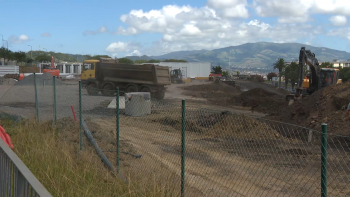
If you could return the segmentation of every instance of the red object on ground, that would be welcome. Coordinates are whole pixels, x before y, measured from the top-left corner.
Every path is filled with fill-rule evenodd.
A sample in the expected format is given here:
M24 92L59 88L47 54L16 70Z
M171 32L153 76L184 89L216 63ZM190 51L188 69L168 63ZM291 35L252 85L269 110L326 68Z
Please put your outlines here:
M10 137L5 131L5 130L1 125L0 128L0 138L12 149L14 148L14 144L13 146L12 141Z
M74 118L74 120L77 121L75 113L73 106L72 104L71 106L72 111Z
M54 65L54 57L52 56L51 60L51 64L50 68L45 69L44 68L43 73L47 73L48 72L52 75L58 77L59 77L60 72L59 69L55 68Z
M222 77L222 74L211 74L208 76L217 77Z
M24 79L24 74L22 74L24 73L20 74L18 81L22 81L20 80Z

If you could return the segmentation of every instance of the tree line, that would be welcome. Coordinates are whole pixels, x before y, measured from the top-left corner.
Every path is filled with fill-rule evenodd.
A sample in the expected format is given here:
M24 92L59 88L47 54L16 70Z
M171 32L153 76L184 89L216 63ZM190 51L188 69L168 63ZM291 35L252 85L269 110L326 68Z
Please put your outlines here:
M278 70L279 83L279 87L281 87L281 77L285 77L285 89L290 81L292 88L293 89L294 89L295 83L298 81L299 73L298 74L299 65L298 63L293 61L289 64L286 64L283 58L279 58L273 65L273 68ZM347 67L343 68L339 68L339 78L344 82L350 80L350 67ZM323 62L320 66L319 64L319 69L324 68L334 68L334 64L330 62ZM277 74L276 74L272 72L267 75L268 80L272 80L272 77L277 77ZM304 67L304 73L306 73L306 67Z
M16 52L14 52L4 47L1 47L0 50L0 57L3 58L8 61L12 61L14 60L18 62L28 62L30 58L28 59L25 52L20 51ZM4 64L4 62L1 63Z

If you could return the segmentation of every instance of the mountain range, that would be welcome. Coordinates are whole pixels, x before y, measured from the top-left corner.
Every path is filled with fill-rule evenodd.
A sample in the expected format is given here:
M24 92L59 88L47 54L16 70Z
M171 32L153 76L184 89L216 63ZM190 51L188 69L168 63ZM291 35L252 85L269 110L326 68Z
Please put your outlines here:
M177 51L162 55L156 56L125 56L133 61L138 60L149 60L154 59L158 60L173 59L182 59L191 62L210 62L214 65L221 65L222 67L226 67L230 64L231 67L252 68L270 68L273 63L277 61L278 58L283 58L287 62L298 60L300 48L304 47L314 53L319 62L338 60L342 60L345 61L350 59L350 53L348 52L322 47L316 47L309 45L297 43L280 43L259 42L255 43L248 43L240 45L210 50ZM33 58L40 54L46 53L55 57L55 61L69 61L67 62L76 61L81 62L86 59L86 55L58 53L38 51L32 51ZM30 52L26 54L30 57Z
M338 60L350 60L350 53L343 51L322 47L316 47L309 45L297 43L280 43L258 42L256 43L248 43L236 46L222 48L218 49L210 50L182 51L174 52L158 56L127 56L127 58L134 60L144 59L145 60L156 59L160 60L171 59L182 59L191 62L210 62L215 65L228 66L229 64L234 67L254 67L258 68L269 67L279 58L283 58L287 62L298 60L301 47L304 47L314 53L319 62Z

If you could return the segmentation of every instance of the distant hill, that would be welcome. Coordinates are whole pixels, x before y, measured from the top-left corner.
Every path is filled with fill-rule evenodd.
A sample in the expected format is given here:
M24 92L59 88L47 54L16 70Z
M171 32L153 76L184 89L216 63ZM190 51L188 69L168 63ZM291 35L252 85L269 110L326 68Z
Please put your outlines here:
M284 58L286 62L293 61L298 59L301 47L306 47L307 50L311 50L315 55L319 62L327 61L331 61L335 59L342 60L346 60L350 59L350 53L324 47L318 47L297 43L280 43L258 42L256 43L248 43L240 45L211 50L183 51L174 52L164 55L147 57L149 56L142 56L151 59L157 59L161 60L173 58L174 59L182 59L191 62L211 62L214 64L219 64L223 66L228 66L229 60L229 51L230 55L231 66L240 67L269 67L279 58Z
M350 59L350 53L324 47L318 47L297 43L280 43L259 42L255 43L248 43L236 46L221 48L220 49L208 50L181 51L173 52L158 56L126 56L133 61L142 59L147 60L155 59L159 60L172 59L182 59L191 62L210 62L214 65L220 65L224 67L228 66L229 60L229 53L230 55L231 66L238 67L249 67L256 68L269 67L279 58L284 58L286 62L297 60L299 56L300 47L306 47L307 50L311 50L315 54L317 59L321 62L326 61L331 61L335 59L340 60L346 60ZM55 57L55 61L65 61L69 62L74 61L82 62L86 57L85 55L57 53L38 51L33 51L32 54L33 58L39 54L46 53ZM30 56L30 52L28 52L26 56Z

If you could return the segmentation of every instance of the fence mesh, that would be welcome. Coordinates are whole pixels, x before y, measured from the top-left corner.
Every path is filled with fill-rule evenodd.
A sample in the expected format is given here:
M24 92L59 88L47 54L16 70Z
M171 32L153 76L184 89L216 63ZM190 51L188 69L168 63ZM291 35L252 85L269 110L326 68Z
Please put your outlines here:
M37 93L39 121L53 121L56 115L59 124L78 124L80 119L80 103L82 118L99 148L114 170L118 170L120 178L129 183L138 183L132 185L133 189L141 194L146 190L157 190L167 191L169 195L179 196L181 194L182 152L185 151L184 174L184 195L189 196L321 196L321 148L326 146L321 143L321 130L313 130L295 125L223 111L193 107L185 107L185 125L182 124L182 113L183 107L180 102L176 103L150 99L146 96L136 96L122 92L108 96L101 94L94 96L88 94L86 89L81 89L81 103L79 97L79 83L56 80L54 85L53 79L42 80L37 81ZM327 193L332 196L350 196L350 156L350 137L333 135L330 129L327 139ZM0 100L0 110L30 118L36 116L34 83L18 83L7 90ZM117 143L117 123L119 119L119 144ZM183 125L186 135L182 145L182 131ZM119 114L117 115L116 104L119 103ZM84 152L84 147L89 145L87 140L82 146ZM77 119L74 123L74 114L73 108ZM119 155L116 146L119 145Z

